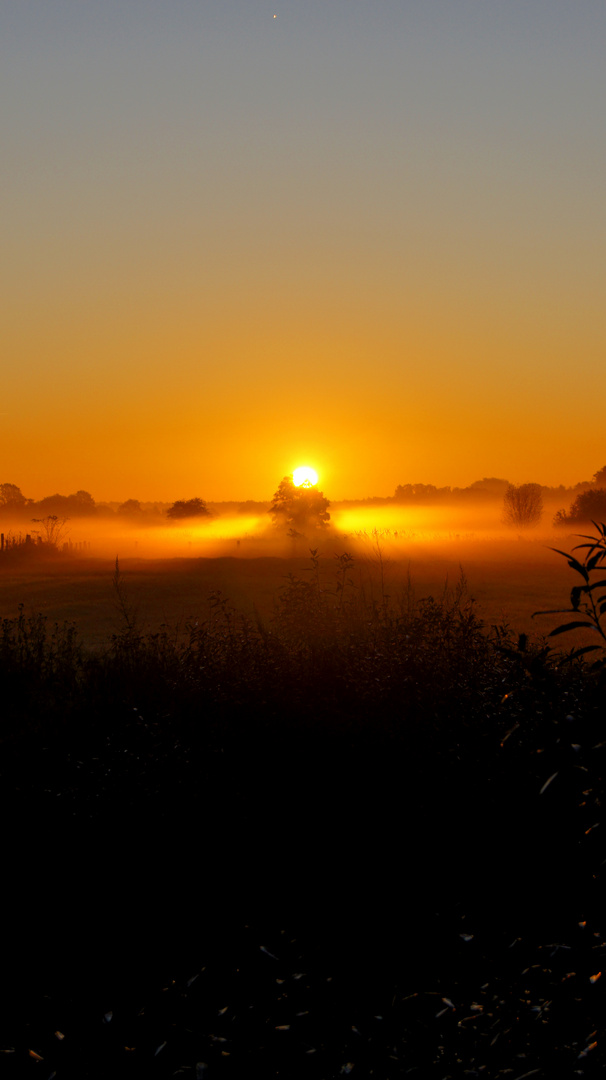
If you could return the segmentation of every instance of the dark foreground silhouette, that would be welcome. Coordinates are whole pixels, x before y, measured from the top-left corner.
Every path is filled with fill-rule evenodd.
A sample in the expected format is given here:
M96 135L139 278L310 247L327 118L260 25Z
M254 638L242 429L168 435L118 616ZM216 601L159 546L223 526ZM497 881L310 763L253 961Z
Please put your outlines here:
M179 646L165 637L142 638L129 626L104 656L88 657L64 636L52 642L39 623L4 626L3 674L11 704L4 716L2 766L4 929L2 1062L7 1076L242 1076L254 1069L266 1076L449 1076L598 1075L603 1071L604 995L603 850L599 826L603 794L604 688L578 664L560 664L538 645L488 638L462 594L391 617L387 609L348 613L339 594L330 612L312 586L292 581L281 620L270 631L242 624L228 612Z

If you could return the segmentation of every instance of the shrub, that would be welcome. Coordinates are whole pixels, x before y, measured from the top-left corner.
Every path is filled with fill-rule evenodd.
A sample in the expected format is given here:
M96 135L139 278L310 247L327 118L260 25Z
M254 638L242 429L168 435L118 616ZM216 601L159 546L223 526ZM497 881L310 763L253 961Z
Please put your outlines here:
M509 485L505 491L503 503L503 517L504 523L510 526L524 529L539 525L543 512L543 502L540 484L528 483L519 486Z

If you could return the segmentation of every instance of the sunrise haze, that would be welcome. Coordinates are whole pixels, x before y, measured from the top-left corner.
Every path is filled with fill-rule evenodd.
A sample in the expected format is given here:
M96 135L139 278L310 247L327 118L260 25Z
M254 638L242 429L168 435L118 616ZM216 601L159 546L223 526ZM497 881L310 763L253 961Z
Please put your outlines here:
M86 488L97 499L270 499L280 479L301 464L313 467L330 499L388 495L407 481L466 486L483 475L553 485L589 479L606 459L600 403L606 400L604 315L606 12L603 2L412 2L205 0L53 0L6 0L0 16L0 82L3 104L3 350L0 416L0 480L16 483L29 498Z

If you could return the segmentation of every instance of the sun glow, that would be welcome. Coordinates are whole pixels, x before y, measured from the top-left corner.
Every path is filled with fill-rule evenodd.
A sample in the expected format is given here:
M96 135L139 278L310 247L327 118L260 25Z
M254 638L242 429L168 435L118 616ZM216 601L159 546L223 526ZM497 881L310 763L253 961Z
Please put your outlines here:
M315 470L307 466L301 466L293 471L293 482L296 487L304 485L311 486L315 486L318 481L318 475Z

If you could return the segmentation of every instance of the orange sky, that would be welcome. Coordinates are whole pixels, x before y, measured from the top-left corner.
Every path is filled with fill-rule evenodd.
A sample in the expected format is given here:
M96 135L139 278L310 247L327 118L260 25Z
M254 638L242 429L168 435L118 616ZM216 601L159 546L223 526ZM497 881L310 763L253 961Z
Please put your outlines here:
M134 0L127 10L113 0L57 0L43 16L33 0L10 4L0 38L0 90L8 107L2 135L8 166L2 263L3 353L0 410L0 481L17 483L29 497L86 488L98 499L270 498L281 477L303 462L315 466L327 496L337 498L391 494L399 482L466 485L484 475L554 484L588 479L606 460L600 405L606 399L603 181L606 151L601 138L605 84L606 8L593 0L578 7L554 0L523 5L428 2L421 12L400 3L282 3L276 20L268 3L225 0L221 6Z

